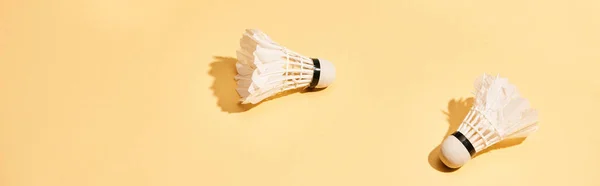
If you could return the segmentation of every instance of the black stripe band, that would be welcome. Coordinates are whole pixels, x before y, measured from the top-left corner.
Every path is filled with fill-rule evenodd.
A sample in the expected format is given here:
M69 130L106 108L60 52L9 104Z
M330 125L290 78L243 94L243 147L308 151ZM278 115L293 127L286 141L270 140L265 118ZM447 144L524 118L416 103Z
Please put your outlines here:
M320 68L320 63L319 59L315 58L312 58L312 59L314 66L313 76L309 86L308 88L315 88L319 82L321 69Z
M471 156L473 156L475 153L475 149L471 143L461 132L457 131L451 135L455 136L462 144L463 144L468 151Z

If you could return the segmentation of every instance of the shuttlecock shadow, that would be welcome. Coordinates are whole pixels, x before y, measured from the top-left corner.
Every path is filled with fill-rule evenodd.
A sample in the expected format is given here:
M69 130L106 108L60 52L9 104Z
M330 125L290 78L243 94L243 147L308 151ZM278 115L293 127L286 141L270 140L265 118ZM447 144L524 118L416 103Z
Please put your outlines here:
M239 100L240 98L236 90L237 85L234 78L237 73L235 65L237 61L237 59L231 57L227 57L215 56L214 61L210 63L210 67L209 75L213 76L214 80L211 88L214 94L217 98L217 104L221 109L222 111L230 113L237 113L246 111L254 107L256 105L248 105L240 104Z
M447 111L442 111L447 117L447 121L449 125L448 129L445 134L441 140L438 144L441 144L445 138L452 134L455 130L456 131L472 107L474 100L473 96L465 99L453 99L448 102ZM435 169L442 172L451 172L457 170L448 167L444 165L442 161L439 159L440 151L440 145L438 145L431 151L428 157L429 164Z
M441 111L446 115L449 126L447 132L441 140L439 144L450 135L458 129L462 122L469 112L474 102L474 97L470 97L465 99L453 99L448 102L448 106L447 111ZM428 157L428 160L431 167L441 172L452 172L456 170L448 167L439 159L440 151L440 144L431 151ZM499 149L517 145L523 142L525 138L518 138L516 139L511 139L505 140L489 147L476 154L475 154L473 158L491 151L497 149Z
M217 98L217 104L223 112L234 113L238 113L247 111L267 101L271 100L294 93L299 92L310 91L314 90L306 90L300 89L292 90L280 93L276 95L266 99L259 103L255 104L241 104L239 95L236 90L237 84L234 78L237 74L236 63L237 59L232 57L214 56L213 62L210 63L210 70L208 74L215 78L214 79L211 89Z

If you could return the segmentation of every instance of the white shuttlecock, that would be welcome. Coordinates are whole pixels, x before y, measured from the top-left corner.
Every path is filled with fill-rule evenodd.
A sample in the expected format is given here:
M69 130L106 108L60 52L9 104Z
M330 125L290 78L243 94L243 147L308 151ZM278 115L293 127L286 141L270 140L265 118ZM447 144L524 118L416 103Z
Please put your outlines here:
M509 83L508 79L485 74L475 81L475 101L473 106L456 132L446 138L441 145L441 149L440 158L445 165L451 168L457 168L462 166L468 161L477 153L493 145L506 139L526 137L538 129L538 115L537 111L531 108L528 100L520 96L515 86Z
M241 98L242 105L248 103L255 104L278 93L294 89L305 88L324 88L329 86L335 79L335 69L333 64L326 60L306 57L288 49L271 40L267 35L259 30L253 29L247 29L240 40L240 48L237 52L237 57L238 61L236 67L238 73L235 78L237 82L237 91Z

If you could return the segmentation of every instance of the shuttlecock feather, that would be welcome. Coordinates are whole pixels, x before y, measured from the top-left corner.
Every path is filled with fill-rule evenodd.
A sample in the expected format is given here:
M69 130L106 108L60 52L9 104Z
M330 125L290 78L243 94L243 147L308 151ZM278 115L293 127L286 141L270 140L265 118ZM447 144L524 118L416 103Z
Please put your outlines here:
M272 40L269 36L257 29L247 29L240 40L240 48L237 52L237 60L236 67L238 73L235 78L237 82L237 91L241 98L241 102L244 104L250 103L255 104L279 93L290 90L302 88L324 88L329 86L335 78L335 69L332 63L326 60L306 57L282 46Z
M475 81L475 101L473 106L456 132L446 138L442 144L440 158L448 167L455 168L462 166L475 154L503 140L514 138L527 137L538 129L537 123L538 119L537 111L531 107L529 101L521 96L514 85L510 84L506 78L484 74Z

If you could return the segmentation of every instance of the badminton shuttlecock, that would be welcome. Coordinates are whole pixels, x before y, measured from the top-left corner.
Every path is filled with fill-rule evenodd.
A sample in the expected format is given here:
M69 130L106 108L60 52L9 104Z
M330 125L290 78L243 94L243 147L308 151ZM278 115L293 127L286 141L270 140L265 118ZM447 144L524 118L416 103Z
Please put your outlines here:
M235 78L237 82L237 91L241 98L242 105L248 103L255 104L278 93L294 89L305 88L324 88L329 86L335 78L335 69L333 64L327 60L315 58L310 58L299 54L286 48L271 40L269 36L259 30L253 29L247 29L240 40L240 48L237 52L237 57L238 61L236 67L238 73Z
M451 168L456 168L460 167L470 160L473 155L497 143L506 139L526 137L538 129L537 123L538 119L537 111L531 108L528 100L520 96L515 86L509 83L508 79L497 76L490 76L485 74L475 81L475 101L473 106L456 132L446 138L441 145L441 149L440 158L445 165Z

